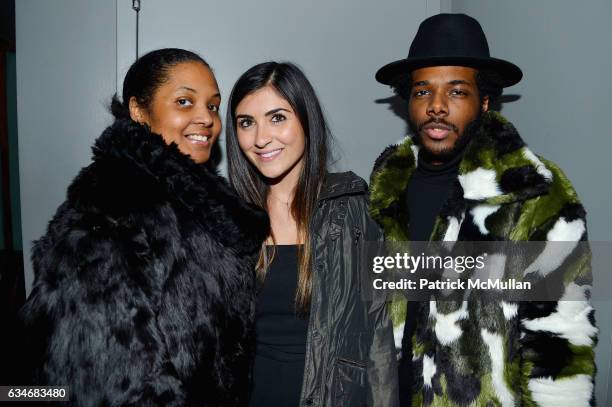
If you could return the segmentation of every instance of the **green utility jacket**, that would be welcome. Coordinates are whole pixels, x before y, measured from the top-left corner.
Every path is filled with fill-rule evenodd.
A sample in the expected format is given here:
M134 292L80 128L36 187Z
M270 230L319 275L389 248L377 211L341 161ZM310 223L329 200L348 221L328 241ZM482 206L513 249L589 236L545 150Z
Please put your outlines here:
M382 232L369 215L367 205L367 186L365 181L351 172L328 174L320 194L317 208L314 214L311 230L313 254L313 282L304 374L300 406L326 406L330 407L353 406L397 406L397 370L392 327L386 304L381 301L364 301L361 292L361 262L365 260L366 242L382 241Z
M590 250L584 250L586 243L565 246L575 248L562 253L544 249L521 270L504 265L500 271L505 278L510 274L533 278L560 271L550 264L564 264L558 301L488 302L474 299L452 302L434 300L417 304L416 327L412 342L415 381L412 385L413 406L532 406L573 407L588 406L593 398L594 354L597 332L593 316L594 312L588 301L591 284ZM497 112L485 113L480 128L466 149L452 194L437 216L431 241L507 241L544 241L542 247L552 246L551 241L581 242L587 240L585 212L571 184L556 165L537 156L528 149L513 126ZM377 160L371 179L370 194L372 217L383 227L387 241L398 242L407 240L410 218L404 197L406 187L415 168L418 148L409 137L397 145L388 147ZM391 309L396 336L401 338L407 303L398 297Z

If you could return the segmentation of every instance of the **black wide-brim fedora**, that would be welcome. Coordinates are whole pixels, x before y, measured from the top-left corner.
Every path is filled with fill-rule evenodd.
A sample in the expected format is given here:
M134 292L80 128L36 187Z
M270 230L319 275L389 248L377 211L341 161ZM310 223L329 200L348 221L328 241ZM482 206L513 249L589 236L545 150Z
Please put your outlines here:
M476 19L464 14L439 14L428 18L422 22L412 43L407 58L392 62L379 69L376 74L376 80L381 83L389 85L393 84L398 77L408 74L415 69L433 66L464 66L493 71L500 75L502 87L509 87L519 82L523 75L521 69L513 63L500 59L491 57L487 40L481 26Z

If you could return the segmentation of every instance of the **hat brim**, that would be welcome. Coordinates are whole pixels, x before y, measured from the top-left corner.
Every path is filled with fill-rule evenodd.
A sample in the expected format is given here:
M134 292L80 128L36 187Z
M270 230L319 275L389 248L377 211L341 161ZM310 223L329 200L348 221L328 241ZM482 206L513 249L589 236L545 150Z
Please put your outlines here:
M377 81L386 85L390 85L400 76L406 75L416 69L433 66L465 66L480 69L486 68L495 72L501 76L503 87L508 87L516 84L522 79L523 73L519 67L507 61L495 58L455 57L429 57L425 58L414 58L404 59L392 62L384 66L378 70L375 76Z

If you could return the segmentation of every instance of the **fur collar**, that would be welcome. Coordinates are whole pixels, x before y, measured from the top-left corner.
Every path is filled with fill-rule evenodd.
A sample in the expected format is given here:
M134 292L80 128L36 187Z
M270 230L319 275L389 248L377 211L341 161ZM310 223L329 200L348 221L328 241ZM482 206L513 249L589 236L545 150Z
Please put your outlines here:
M467 148L460 165L458 179L450 199L443 207L441 215L457 215L466 204L479 202L494 205L524 200L547 192L551 184L552 174L543 161L528 149L513 125L497 112L490 111L484 114L482 124ZM387 147L376 161L372 175L370 187L371 211L372 215L384 228L387 235L394 236L394 240L407 240L406 229L408 222L408 215L403 196L409 180L416 166L416 157L419 151L409 136L398 144Z
M150 211L158 204L175 202L191 213L191 219L225 245L250 252L256 252L268 233L268 219L265 212L243 202L229 186L224 179L201 164L197 164L179 150L176 144L167 145L160 135L152 133L149 128L127 119L116 120L97 140L93 148L93 163L81 171L68 190L68 200L80 211L104 216L108 219L115 219Z

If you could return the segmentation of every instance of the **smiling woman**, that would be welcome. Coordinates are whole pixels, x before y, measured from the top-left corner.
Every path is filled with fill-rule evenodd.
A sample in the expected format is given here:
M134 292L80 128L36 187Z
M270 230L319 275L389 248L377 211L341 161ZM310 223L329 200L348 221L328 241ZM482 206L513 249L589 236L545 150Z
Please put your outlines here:
M285 182L290 181L295 185L301 170L305 147L305 136L299 119L288 101L281 96L272 86L266 86L246 96L238 105L236 109L238 140L241 148L251 161L266 178L273 179L290 176Z
M253 329L255 290L254 269L260 246L269 232L266 214L241 200L221 178L203 165L209 160L211 148L222 128L218 112L220 97L216 80L208 64L195 53L179 49L161 49L144 55L131 66L124 81L122 103L116 95L110 107L117 120L103 132L94 145L93 163L83 169L69 188L68 196L50 223L46 234L34 244L33 257L35 282L22 314L30 344L31 384L50 386L69 386L71 401L78 405L190 405L243 406L246 400L254 342Z
M260 288L257 301L254 376L250 406L293 406L297 405L346 406L364 405L393 406L397 398L397 378L392 331L385 304L381 301L365 302L360 294L360 275L367 242L382 239L380 231L368 215L365 196L367 187L364 181L353 173L327 173L328 128L313 87L300 69L289 63L266 62L252 67L239 78L231 93L227 118L228 171L231 182L242 197L268 212L272 229L261 251L257 269Z
M197 163L202 163L208 160L212 146L221 131L221 122L218 114L221 98L216 81L209 67L201 62L185 62L173 67L167 79L156 91L155 97L148 106L141 106L134 95L129 98L130 117L139 122L148 124L153 132L160 134L167 143L176 143L180 151L188 155Z

